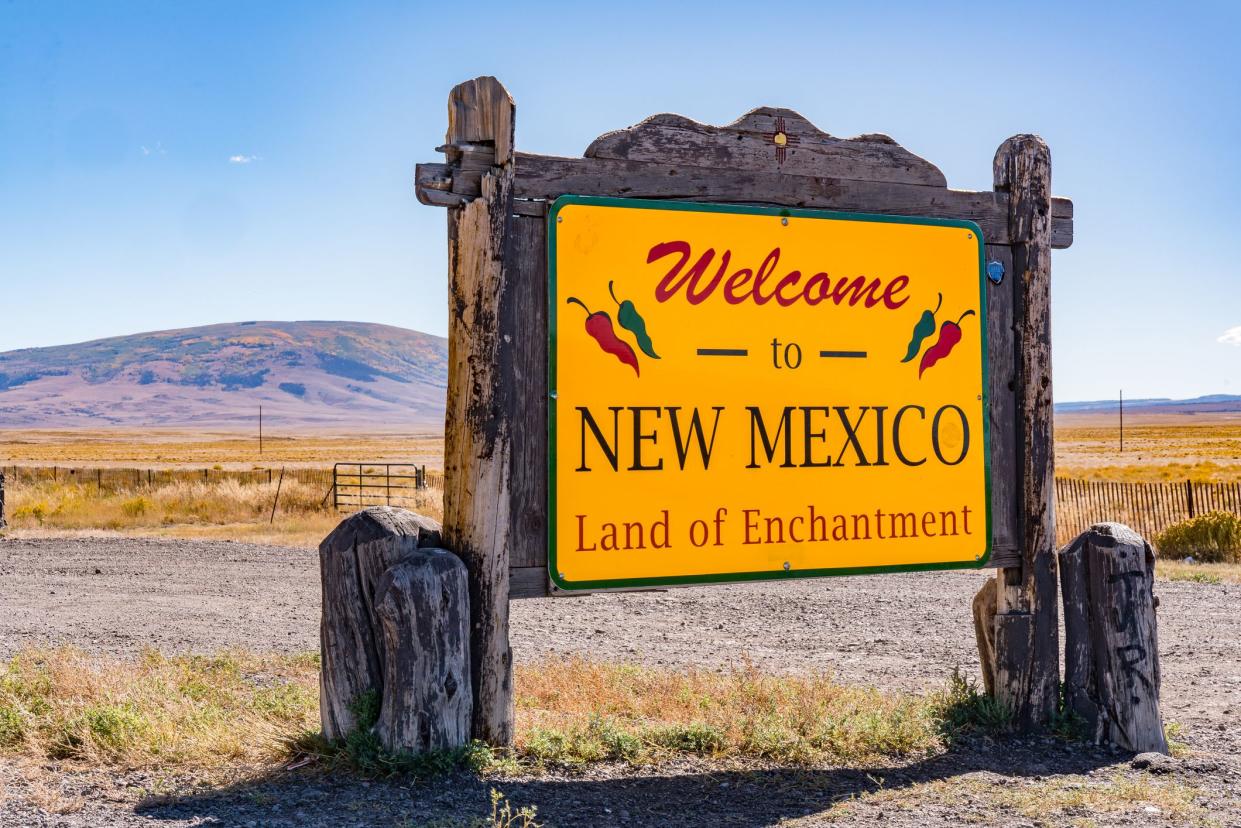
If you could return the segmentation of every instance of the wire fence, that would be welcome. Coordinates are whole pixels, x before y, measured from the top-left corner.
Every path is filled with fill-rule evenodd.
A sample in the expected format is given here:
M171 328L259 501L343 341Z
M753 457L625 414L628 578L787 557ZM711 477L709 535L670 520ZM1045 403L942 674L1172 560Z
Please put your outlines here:
M14 487L52 483L76 485L100 495L144 490L183 482L217 483L231 480L250 485L276 482L283 471L285 480L295 480L313 487L321 487L326 494L332 483L332 470L315 468L267 468L244 470L213 468L143 468L35 466L0 466L8 485Z
M53 483L76 485L99 495L141 491L181 482L215 483L232 480L251 485L276 482L281 475L322 491L324 507L346 512L377 503L417 508L432 490L443 489L443 472L409 464L339 463L333 468L265 468L244 470L215 468L143 468L32 466L0 466L9 487ZM1057 540L1064 544L1095 522L1114 521L1125 523L1151 541L1171 524L1212 511L1226 511L1241 517L1241 481L1214 483L1189 481L1169 482L1115 482L1059 478L1055 479Z

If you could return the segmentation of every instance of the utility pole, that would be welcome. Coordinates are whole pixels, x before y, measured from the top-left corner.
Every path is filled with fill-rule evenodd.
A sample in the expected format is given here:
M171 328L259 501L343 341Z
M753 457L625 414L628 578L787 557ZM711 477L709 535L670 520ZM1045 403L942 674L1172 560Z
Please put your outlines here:
M262 455L263 451L262 415L262 406L260 403L259 408L259 415L258 419L259 427L259 454Z
M1120 436L1119 440L1120 444L1120 453L1123 453L1124 449L1124 429L1123 406L1123 389L1121 389L1119 393L1119 420Z

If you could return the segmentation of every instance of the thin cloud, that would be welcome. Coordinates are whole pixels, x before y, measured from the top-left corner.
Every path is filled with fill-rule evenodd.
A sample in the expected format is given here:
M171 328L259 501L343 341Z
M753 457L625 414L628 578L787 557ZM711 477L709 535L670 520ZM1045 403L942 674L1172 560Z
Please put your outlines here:
M167 154L166 150L162 147L162 142L156 142L155 147L149 147L145 145L141 145L141 151L144 157L153 155L154 154L163 156Z
M255 155L245 155L239 154L228 157L229 163L234 164L249 164L257 160L261 160L261 156Z
M1241 326L1236 326L1225 331L1217 340L1220 343L1241 347Z

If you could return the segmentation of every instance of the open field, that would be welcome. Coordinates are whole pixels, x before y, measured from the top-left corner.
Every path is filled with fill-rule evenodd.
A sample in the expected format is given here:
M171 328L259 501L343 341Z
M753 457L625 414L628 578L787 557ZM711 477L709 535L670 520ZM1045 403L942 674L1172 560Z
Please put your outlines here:
M305 482L294 479L248 482L227 478L202 482L193 477L148 485L142 483L117 489L97 489L93 483L19 482L9 488L6 511L11 531L18 534L123 532L135 536L236 540L313 548L338 524L343 515L335 509L330 494L330 474L323 480ZM442 515L442 490L433 486L416 492L406 505L438 520ZM438 478L428 475L428 479L438 485Z
M228 431L146 430L119 428L90 430L54 429L0 429L0 465L74 465L114 467L185 467L239 469L293 467L329 467L335 462L417 463L434 469L442 467L443 437L438 433L366 430L362 433L331 431L265 435L263 455L258 454L257 432ZM1056 415L1057 474L1061 476L1118 481L1200 480L1221 481L1241 479L1241 415L1225 413L1203 414L1132 414L1126 416L1125 453L1119 452L1116 416L1112 413L1070 414Z
M1125 418L1125 451L1120 453L1116 413L1058 414L1055 421L1056 475L1086 479L1131 482L1144 481L1181 481L1185 480L1223 482L1241 479L1241 414L1127 414Z
M435 432L379 431L370 426L361 434L340 430L286 434L277 431L265 432L262 455L258 452L257 421L253 432L118 428L91 430L69 429L0 429L0 465L168 468L183 467L237 469L268 468L327 468L336 462L411 463L437 468L442 467L443 437Z
M681 589L667 592L518 601L513 606L512 628L521 735L516 756L486 756L448 781L410 775L360 784L300 736L314 725L319 570L313 551L233 543L114 538L0 539L0 657L17 660L0 669L0 699L24 698L21 738L0 749L0 825L44 826L349 825L488 825L489 788L499 788L516 806L535 805L544 825L890 825L913 828L961 825L1232 825L1240 821L1241 734L1234 721L1241 704L1241 630L1234 585L1178 582L1159 585L1164 713L1181 748L1157 773L1131 766L1127 756L1051 738L993 740L967 696L944 697L954 667L977 673L969 602L982 574L945 572Z
M269 436L260 457L254 433L122 429L82 431L52 430L0 431L0 466L60 470L59 480L70 479L65 469L77 467L76 480L93 477L100 468L120 491L108 492L109 487L32 485L19 474L10 479L9 519L16 529L112 530L164 537L218 538L312 546L332 528L338 516L329 508L311 508L312 492L293 492L289 509L279 509L273 525L265 521L275 494L271 487L245 486L243 499L234 491L199 491L193 499L146 491L140 483L159 470L275 474L284 467L306 475L323 471L324 479L315 481L322 493L330 493L330 467L334 462L416 463L435 470L442 466L443 439L435 434L373 431L355 435L337 432ZM1057 417L1057 475L1062 517L1058 541L1064 543L1089 521L1112 518L1129 523L1152 539L1169 524L1189 517L1183 483L1220 484L1221 494L1198 492L1197 511L1236 508L1241 470L1241 416L1225 413L1201 414L1173 413L1129 415L1126 428L1126 452L1119 453L1114 414L1074 414ZM181 506L133 512L143 498ZM439 514L438 496L432 493L421 506L435 517ZM1154 483L1165 484L1166 491L1128 491ZM124 482L128 473L137 481L131 486Z

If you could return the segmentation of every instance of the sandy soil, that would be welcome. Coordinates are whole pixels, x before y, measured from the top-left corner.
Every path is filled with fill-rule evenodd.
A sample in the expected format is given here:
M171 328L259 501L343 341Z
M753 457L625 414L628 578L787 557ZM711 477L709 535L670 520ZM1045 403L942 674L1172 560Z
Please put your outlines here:
M969 602L983 576L978 573L929 573L684 589L665 592L518 601L512 608L512 639L518 661L553 653L669 664L727 665L746 658L767 671L832 670L843 680L916 691L941 686L954 667L977 673ZM0 539L0 657L30 645L71 644L98 653L127 654L150 646L166 652L207 652L235 646L260 651L307 651L318 647L319 578L316 552L227 542L122 538ZM600 769L585 778L524 780L503 786L517 804L536 803L550 824L768 825L794 819L808 825L836 801L884 787L915 786L951 778L985 786L1077 773L1087 785L1148 771L1129 769L1126 757L1032 739L963 744L941 757L892 770L728 771L691 765L643 774ZM166 802L106 795L106 791L146 788L144 781L64 777L58 796L82 804L74 814L54 815L35 807L21 767L0 766L0 779L14 796L0 796L0 825L417 825L442 815L481 814L487 796L482 783L467 778L452 785L412 786L287 775L232 789L218 789ZM1240 586L1179 583L1159 584L1164 715L1181 723L1193 753L1171 771L1201 791L1203 807L1224 825L1241 825L1235 782L1241 774L1241 643ZM893 825L952 825L979 811L969 798L942 804L924 792L915 814L887 805ZM1094 814L1095 824L1169 824L1166 817L1140 810L1136 813ZM836 819L838 824L869 824L885 806L865 800ZM982 824L1022 824L1015 814L982 816Z

